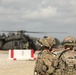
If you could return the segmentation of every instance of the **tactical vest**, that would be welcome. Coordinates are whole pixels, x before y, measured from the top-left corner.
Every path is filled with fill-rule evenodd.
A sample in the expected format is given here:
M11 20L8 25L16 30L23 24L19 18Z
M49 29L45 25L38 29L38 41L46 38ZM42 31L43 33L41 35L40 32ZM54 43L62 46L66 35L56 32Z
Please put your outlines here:
M56 71L55 75L76 75L76 55L74 50L67 50L69 51L64 51L60 54L59 58L59 62L58 67Z

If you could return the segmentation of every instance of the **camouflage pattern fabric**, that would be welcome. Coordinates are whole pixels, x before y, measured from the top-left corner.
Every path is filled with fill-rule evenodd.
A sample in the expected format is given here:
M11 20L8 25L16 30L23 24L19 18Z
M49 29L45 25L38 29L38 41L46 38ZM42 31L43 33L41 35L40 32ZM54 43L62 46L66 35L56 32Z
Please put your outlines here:
M25 47L27 49L29 49L29 42L26 42Z
M37 74L42 75L44 75L46 71L46 67L43 62L42 59L42 52L39 52L37 58L35 65L35 67L34 71L38 72L37 73Z
M55 57L53 55L50 51L45 51L44 50L42 59L45 64L47 67L48 68L46 72L48 75L53 74L57 65L58 65L58 59Z
M49 45L46 39L45 38L41 38L40 41L41 42L43 46L45 46L49 47Z
M40 41L41 42L43 46L45 46L49 47L55 44L56 43L54 38L50 37L46 37L48 38L41 38Z
M54 45L55 43L56 45L55 39L51 37L47 37L46 39L50 46Z
M48 50L43 50L43 51L39 53L37 59L35 67L35 71L40 75L49 75L53 73L55 69L56 64L57 65L56 61L57 62L56 58L55 60L53 54ZM55 40L51 37L46 37L48 38L42 38L39 40L43 46L45 46L49 48L53 45L55 44Z
M55 57L53 57L52 52L51 54L49 50L43 50L43 52L38 54L37 61L36 62L35 69L37 72L38 73L40 74L38 75L42 74L40 75L49 75L53 73L55 69L55 66L57 66L57 61Z
M65 38L62 43L64 45L76 45L76 41L75 37L69 36Z
M75 50L69 50L65 51L61 54L63 55L60 55L59 59L59 63L58 67L55 71L54 75L76 75L76 55L74 51Z

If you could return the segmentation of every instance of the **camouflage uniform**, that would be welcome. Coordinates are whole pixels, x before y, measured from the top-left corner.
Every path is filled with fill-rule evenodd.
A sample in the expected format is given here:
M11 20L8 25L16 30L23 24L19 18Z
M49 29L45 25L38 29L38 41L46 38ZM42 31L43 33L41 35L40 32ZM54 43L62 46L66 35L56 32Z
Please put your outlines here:
M29 42L26 42L25 47L27 49L29 49Z
M56 63L57 61L53 55L49 50L50 47L51 49L51 46L55 44L55 40L53 38L49 37L48 38L44 39L46 38L40 39L40 41L44 47L45 46L49 48L47 49L45 49L39 53L37 59L35 67L35 72L36 72L38 73L34 75L39 75L37 74L42 75L49 75L53 73L55 69L55 66L58 64Z
M76 75L76 54L74 49L73 51L73 48L76 43L76 42L75 38L74 38L70 36L66 38L65 38L62 43L63 43L63 44L65 48L65 50L61 52L58 58L59 60L59 62L56 69L54 73L54 75Z
M42 59L44 63L47 67L47 69L46 74L49 75L54 73L55 67L57 64L57 60L49 50L45 51L44 49L43 54L43 55Z

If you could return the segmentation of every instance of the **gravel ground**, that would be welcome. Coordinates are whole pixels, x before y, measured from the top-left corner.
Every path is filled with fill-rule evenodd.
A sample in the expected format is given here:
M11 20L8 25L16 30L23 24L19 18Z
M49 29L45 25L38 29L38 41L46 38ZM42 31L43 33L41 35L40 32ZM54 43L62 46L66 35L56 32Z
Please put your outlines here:
M8 57L9 59L9 55L8 51L0 51L0 75L33 75L33 74L35 63L36 60L9 60ZM37 56L37 52L35 52L35 58Z

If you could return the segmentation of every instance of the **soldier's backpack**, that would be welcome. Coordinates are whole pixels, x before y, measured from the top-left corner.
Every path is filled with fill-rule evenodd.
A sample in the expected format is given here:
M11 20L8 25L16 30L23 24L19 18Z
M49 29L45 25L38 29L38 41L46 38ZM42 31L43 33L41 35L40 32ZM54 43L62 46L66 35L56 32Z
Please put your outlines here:
M70 50L66 51L67 50L64 51L60 54L59 59L60 61L58 66L60 70L59 69L60 73L58 74L63 75L76 75L76 56L74 50L72 50L68 51Z
M39 52L37 58L35 65L34 71L38 74L45 74L46 70L47 69L42 60L42 52ZM35 73L34 75L36 75Z

